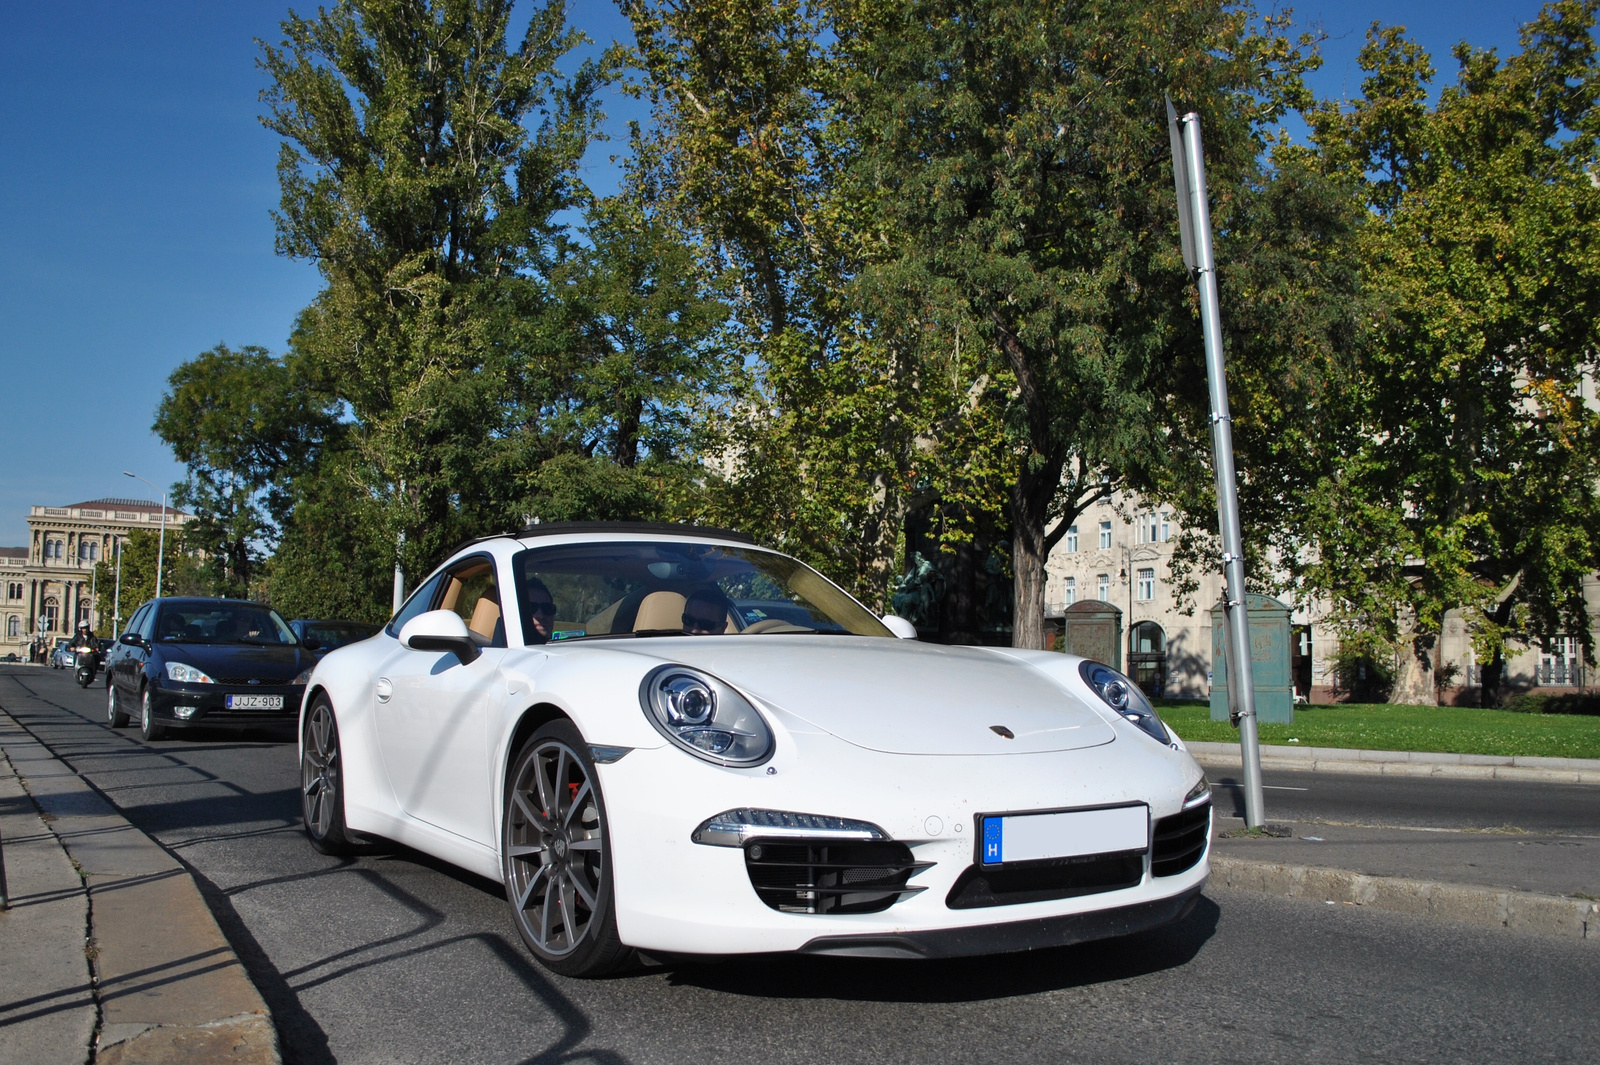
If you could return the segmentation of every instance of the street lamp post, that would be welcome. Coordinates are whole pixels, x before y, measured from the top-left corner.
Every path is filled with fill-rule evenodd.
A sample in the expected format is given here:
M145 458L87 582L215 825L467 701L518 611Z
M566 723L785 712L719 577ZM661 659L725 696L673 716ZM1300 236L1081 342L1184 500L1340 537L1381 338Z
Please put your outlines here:
M121 560L121 541L119 536L113 536L113 543L116 554L116 579L114 592L113 619L113 629L111 635L114 639L119 634L120 626L120 582Z
M160 534L158 545L158 558L157 579L155 597L160 599L162 590L162 572L164 565L164 537L166 522L167 500L167 493L156 486L151 482L128 471L123 471L125 476L138 480L148 485L154 490L161 492L162 504Z

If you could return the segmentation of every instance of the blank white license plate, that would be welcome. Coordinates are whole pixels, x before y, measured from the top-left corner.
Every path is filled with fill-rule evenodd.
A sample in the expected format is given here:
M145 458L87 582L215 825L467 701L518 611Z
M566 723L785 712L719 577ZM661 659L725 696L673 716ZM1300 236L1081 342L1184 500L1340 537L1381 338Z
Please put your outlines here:
M1149 844L1149 813L1146 804L1045 813L990 816L982 819L982 863L986 865L1147 849Z
M283 695L230 695L225 697L225 704L228 709L283 709Z

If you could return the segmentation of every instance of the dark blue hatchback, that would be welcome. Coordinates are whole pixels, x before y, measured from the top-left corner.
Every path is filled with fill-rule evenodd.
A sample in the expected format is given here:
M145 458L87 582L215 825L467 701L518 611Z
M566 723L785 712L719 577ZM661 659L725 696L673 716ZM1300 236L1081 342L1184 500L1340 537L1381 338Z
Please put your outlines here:
M107 660L107 721L113 728L128 724L130 715L137 715L144 738L157 740L167 728L294 726L306 684L317 658L278 613L264 604L241 600L171 597L149 601L136 611Z

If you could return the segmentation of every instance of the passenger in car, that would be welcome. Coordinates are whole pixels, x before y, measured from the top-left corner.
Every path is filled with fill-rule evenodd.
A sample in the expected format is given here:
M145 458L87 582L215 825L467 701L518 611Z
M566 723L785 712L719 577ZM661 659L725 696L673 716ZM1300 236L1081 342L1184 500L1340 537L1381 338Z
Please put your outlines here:
M524 584L526 594L524 620L525 643L529 645L543 644L551 639L556 613L553 597L545 584L537 578L529 576Z
M695 588L686 598L682 613L682 625L684 633L693 635L723 634L729 630L731 604L722 591L715 585L707 584Z

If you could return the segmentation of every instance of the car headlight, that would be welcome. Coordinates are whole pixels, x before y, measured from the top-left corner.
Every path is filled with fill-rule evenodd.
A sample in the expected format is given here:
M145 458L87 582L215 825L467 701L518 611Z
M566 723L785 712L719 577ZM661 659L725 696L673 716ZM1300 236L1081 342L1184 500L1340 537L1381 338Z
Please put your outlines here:
M213 679L197 668L187 664L169 661L165 664L166 673L169 679L182 683L192 683L209 684L216 683Z
M1208 779L1202 774L1199 780L1189 791L1186 795L1183 802L1183 809L1187 810L1204 804L1210 801L1211 791Z
M303 685L308 684L315 667L314 665L303 670L291 681L291 685Z
M718 765L737 767L759 765L771 756L775 741L769 726L748 700L726 684L702 672L675 664L656 668L644 678L640 690L641 705L653 726L672 743L693 755Z
M1151 737L1164 745L1170 745L1172 741L1164 726L1142 692L1131 679L1103 664L1086 661L1080 664L1080 674L1092 690L1117 713Z

